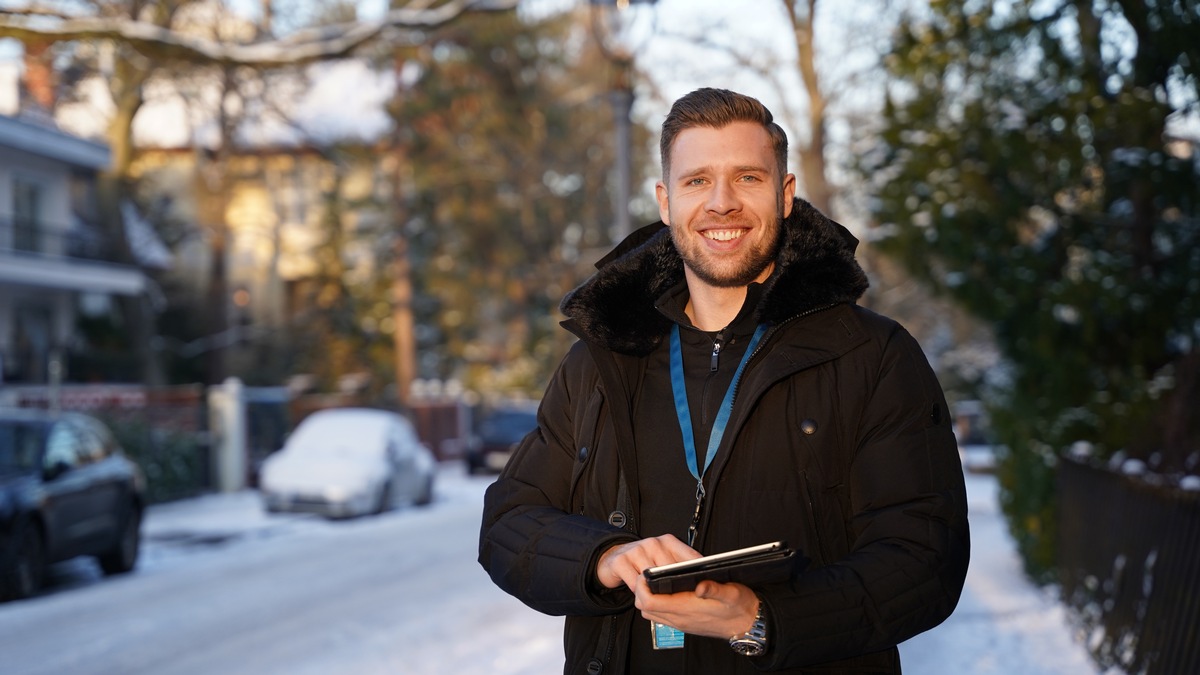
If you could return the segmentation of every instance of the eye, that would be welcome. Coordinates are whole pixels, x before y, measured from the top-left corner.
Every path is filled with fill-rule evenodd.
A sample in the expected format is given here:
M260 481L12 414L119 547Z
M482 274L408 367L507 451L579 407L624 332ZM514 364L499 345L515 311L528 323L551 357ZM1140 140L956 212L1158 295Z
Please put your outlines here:
M752 183L762 181L757 175L746 174L738 178L741 182Z
M699 186L704 184L705 180L702 178L691 178L686 183L687 186Z

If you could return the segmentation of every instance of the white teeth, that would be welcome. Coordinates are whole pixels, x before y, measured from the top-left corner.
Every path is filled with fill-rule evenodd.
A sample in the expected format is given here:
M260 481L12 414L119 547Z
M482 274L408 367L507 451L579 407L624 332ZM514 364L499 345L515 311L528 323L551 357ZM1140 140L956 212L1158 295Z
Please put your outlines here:
M730 241L743 235L743 230L708 230L703 233L705 237L718 241Z

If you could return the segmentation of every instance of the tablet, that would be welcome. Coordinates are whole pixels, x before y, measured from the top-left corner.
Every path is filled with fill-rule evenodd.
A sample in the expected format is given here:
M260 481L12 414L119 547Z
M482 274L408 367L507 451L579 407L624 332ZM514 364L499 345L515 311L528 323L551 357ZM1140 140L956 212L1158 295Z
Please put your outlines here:
M796 561L795 552L787 547L782 540L725 552L686 561L648 568L642 573L653 593L674 593L693 590L701 580L711 580L724 583L737 582L751 586L787 580L793 572Z

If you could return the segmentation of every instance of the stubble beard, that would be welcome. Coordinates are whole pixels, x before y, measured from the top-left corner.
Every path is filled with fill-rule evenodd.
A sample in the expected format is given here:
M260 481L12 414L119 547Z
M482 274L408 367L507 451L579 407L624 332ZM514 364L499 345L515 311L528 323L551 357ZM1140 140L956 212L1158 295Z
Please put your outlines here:
M710 255L705 251L703 242L695 239L689 241L687 237L681 235L680 231L685 226L669 228L673 242L685 265L701 281L713 287L728 288L748 285L758 279L761 275L775 260L782 229L783 211L782 202L777 209L775 227L768 237L744 252L742 256L735 260L728 260Z

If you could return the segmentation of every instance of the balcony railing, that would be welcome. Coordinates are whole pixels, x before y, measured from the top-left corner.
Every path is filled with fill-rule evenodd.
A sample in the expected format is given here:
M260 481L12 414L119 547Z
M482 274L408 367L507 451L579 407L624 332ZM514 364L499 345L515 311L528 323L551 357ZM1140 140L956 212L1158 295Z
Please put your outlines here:
M70 225L48 223L44 221L31 222L21 219L0 218L0 255L6 254L66 259L70 258L111 262L121 262L111 241L93 226L80 224Z

